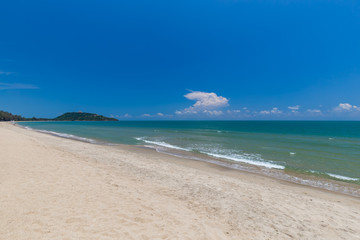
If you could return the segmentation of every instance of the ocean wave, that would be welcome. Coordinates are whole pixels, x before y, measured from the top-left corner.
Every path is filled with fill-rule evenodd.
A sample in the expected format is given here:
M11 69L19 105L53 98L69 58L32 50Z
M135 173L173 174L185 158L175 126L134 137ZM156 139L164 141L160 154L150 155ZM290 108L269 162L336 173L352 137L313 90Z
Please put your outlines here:
M226 155L211 153L205 152L201 152L203 153L217 158L221 158L230 160L238 162L241 162L253 165L260 166L268 168L283 169L285 169L285 167L280 165L268 162L257 161L249 159L247 159L237 155Z
M316 174L324 175L328 175L327 176L341 180L350 181L359 181L360 179L360 178L354 178L341 175L331 173L315 171L316 170L309 170L309 172Z
M188 151L192 151L189 149L183 148L169 144L165 142L159 141L153 141L147 140L142 137L139 137L135 138L136 140L145 142L147 143L156 145L168 148L179 150Z
M325 173L331 177L342 180L351 181L359 181L360 179L360 178L353 178L345 176L335 174L329 173Z
M23 128L27 129L43 133L54 135L60 137L71 139L72 139L85 142L92 143L99 143L96 140L88 138L81 137L70 134L56 132L54 131L42 130L31 128L26 126Z
M250 159L252 157L256 157L250 155L246 157L235 154L221 154L215 153L208 151L202 151L200 150L199 152L207 155L213 157L225 159L237 162L240 162L253 165L269 168L280 169L284 169L285 167L280 165L269 162ZM168 143L161 141L154 141L146 140L145 137L138 137L134 139L147 143L164 147L172 149L180 150L189 152L193 150L189 149L188 149L172 145Z

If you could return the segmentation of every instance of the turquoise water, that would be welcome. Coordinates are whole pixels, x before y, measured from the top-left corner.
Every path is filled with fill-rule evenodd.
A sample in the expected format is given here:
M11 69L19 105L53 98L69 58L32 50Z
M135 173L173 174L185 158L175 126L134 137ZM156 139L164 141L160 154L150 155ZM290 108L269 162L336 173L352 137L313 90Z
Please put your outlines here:
M260 168L267 170L271 169L286 172L300 173L353 183L360 184L360 122L323 121L122 121L120 122L25 122L19 124L30 128L62 133L64 137L81 137L87 139L80 139L96 142L115 143L135 145L150 145L160 151L175 151L179 153L193 154L204 159L208 158L225 160L232 164L243 164Z

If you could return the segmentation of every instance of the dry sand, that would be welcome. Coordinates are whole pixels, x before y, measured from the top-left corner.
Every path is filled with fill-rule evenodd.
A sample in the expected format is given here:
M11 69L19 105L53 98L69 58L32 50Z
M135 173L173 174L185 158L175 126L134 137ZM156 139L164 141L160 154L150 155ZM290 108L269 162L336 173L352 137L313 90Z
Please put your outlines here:
M256 175L218 167L209 164L163 155L151 150L127 146L101 146L52 136L20 128L7 123L0 123L0 239L87 239L279 239L360 239L360 200L349 196L284 182Z

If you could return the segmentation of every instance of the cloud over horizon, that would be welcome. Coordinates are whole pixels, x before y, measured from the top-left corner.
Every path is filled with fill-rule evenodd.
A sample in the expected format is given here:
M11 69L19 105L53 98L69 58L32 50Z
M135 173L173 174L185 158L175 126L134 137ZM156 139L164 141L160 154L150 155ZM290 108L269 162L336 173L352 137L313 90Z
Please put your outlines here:
M186 98L190 100L196 100L196 103L192 106L196 108L202 108L200 107L207 108L213 108L224 107L229 105L228 102L229 101L226 97L219 96L215 93L210 93L197 91L193 91L183 96Z
M264 110L250 109L247 107L236 106L239 108L230 109L229 99L212 92L191 91L183 96L187 99L195 101L192 105L182 110L175 110L175 116L164 111L159 111L152 113L147 113L136 115L125 114L121 116L117 115L116 117L121 118L148 119L220 119L224 120L249 119L279 119L283 120L290 119L312 119L317 118L321 119L345 117L347 116L356 117L360 115L360 107L347 103L340 103L334 107L329 106L327 109L322 109L323 105L318 105L314 108L306 108L302 109L299 105L285 105L269 108Z
M274 108L270 110L266 110L260 111L260 114L264 115L277 114L282 114L282 111L280 110L276 107L274 107Z
M307 112L310 113L320 114L323 112L319 109L307 109Z
M216 93L212 92L208 93L208 92L195 91L191 91L191 92L183 96L188 99L196 101L193 105L183 110L179 110L175 111L175 114L179 115L190 114L206 114L214 116L218 116L223 114L223 112L218 110L217 109L229 106L229 99L226 98L222 96L218 96Z
M360 107L356 106L357 105L352 105L348 103L340 103L336 108L335 106L334 111L339 112L349 112L355 110L360 111Z
M299 108L300 110L300 105L295 105L297 106L288 106L288 109L292 110L291 111L291 112L296 113L298 113Z

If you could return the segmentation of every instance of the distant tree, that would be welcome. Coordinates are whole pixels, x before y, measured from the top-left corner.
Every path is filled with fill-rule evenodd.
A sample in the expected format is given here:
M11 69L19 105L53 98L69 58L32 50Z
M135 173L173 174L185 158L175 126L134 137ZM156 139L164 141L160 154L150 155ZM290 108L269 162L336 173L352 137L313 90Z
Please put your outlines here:
M21 116L17 115L14 115L8 112L2 111L0 111L0 121L13 121L11 120L18 121L118 121L118 120L114 118L110 118L100 115L92 113L76 112L69 112L62 115L53 119L39 118L34 117L30 118L25 118Z
M22 121L26 119L18 115L14 115L8 112L2 111L0 111L0 121L10 121L14 120L15 121Z
M100 115L92 113L76 112L68 112L58 117L53 119L53 120L58 121L118 121L118 120L114 118L110 118Z

